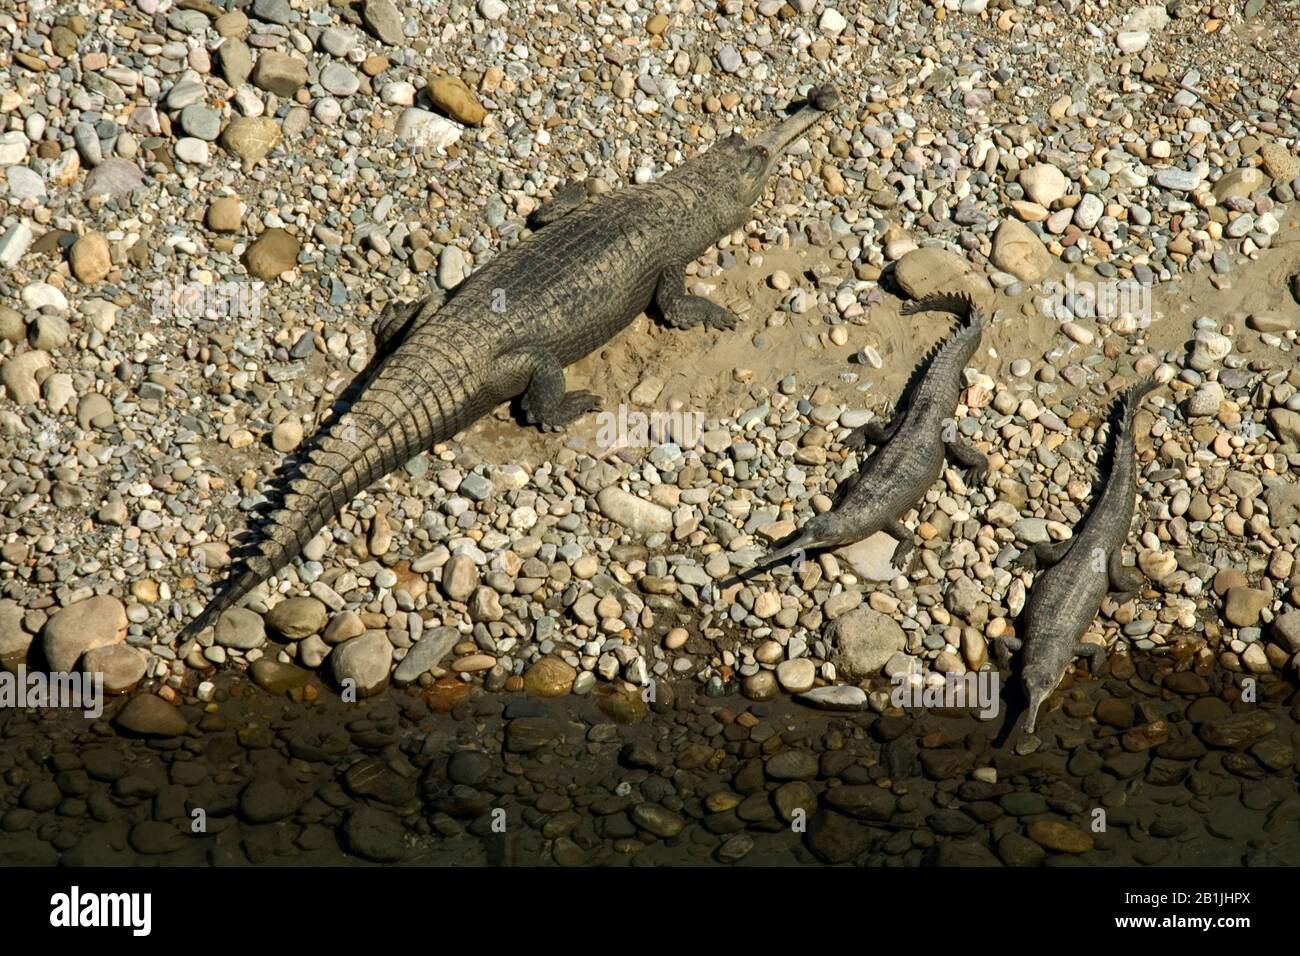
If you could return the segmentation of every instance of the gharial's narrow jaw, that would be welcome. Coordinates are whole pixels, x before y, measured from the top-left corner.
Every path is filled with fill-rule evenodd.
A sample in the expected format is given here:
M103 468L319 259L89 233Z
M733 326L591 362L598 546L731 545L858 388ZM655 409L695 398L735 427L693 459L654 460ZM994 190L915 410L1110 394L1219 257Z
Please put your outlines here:
M1028 694L1028 705L1027 718L1025 724L1025 729L1026 733L1033 734L1035 730L1037 720L1041 706L1049 695L1051 691L1043 692L1035 691Z
M769 158L767 168L764 172L764 179L771 174L778 159L787 148L812 125L821 119L839 103L838 93L831 86L820 86L811 89L805 104L777 125L755 136L749 141L750 145L764 148Z
M1028 704L1025 728L1026 733L1034 733L1041 707L1061 683L1064 675L1064 664L1054 680L1040 671L1026 670L1022 675L1022 684Z

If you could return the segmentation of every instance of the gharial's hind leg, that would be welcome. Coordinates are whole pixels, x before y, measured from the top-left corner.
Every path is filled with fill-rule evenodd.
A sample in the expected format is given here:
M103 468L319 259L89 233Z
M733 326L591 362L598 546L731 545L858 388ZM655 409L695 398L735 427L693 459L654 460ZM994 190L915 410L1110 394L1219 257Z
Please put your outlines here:
M901 520L896 520L884 529L898 541L891 558L891 563L894 567L903 568L907 557L916 548L912 533Z
M589 198L585 186L582 182L573 182L565 184L554 191L551 199L532 212L528 218L529 226L539 228L559 220L583 204Z
M852 450L861 451L869 445L880 446L891 440L901 425L904 415L900 412L896 411L890 421L883 424L879 419L874 419L855 429L844 439L844 445Z
M949 456L969 469L967 477L970 485L979 485L988 471L988 460L986 456L972 445L956 440L945 441L945 447Z
M416 315L425 303L425 299L406 302L390 302L375 321L372 329L375 339L377 355L386 353L403 338L412 325Z
M548 353L539 349L522 349L511 353L505 358L523 363L523 372L528 375L528 382L521 401L521 406L527 421L546 430L556 430L589 412L598 410L601 406L600 397L587 390L565 391L564 368Z
M666 323L674 328L683 329L701 325L711 328L729 330L736 326L738 318L733 312L703 297L689 294L685 291L685 263L667 266L661 271L655 293L655 301Z
M1030 547L1013 560L1012 566L1026 570L1033 570L1043 567L1049 567L1062 559L1076 541L1073 537L1062 541L1054 542L1041 542Z
M1116 548L1110 555L1107 562L1107 571L1112 590L1128 597L1134 596L1142 590L1147 578L1137 569L1123 565L1122 548Z

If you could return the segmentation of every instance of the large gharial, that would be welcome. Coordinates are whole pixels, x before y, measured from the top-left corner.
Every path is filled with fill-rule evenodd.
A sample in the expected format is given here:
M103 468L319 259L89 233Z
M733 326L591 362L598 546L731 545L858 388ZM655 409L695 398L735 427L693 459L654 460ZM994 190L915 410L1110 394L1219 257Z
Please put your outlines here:
M1141 588L1144 578L1140 571L1123 565L1123 545L1127 539L1134 510L1136 490L1135 444L1132 419L1143 397L1157 385L1151 378L1128 388L1116 403L1113 416L1109 473L1102 491L1077 534L1061 542L1043 542L1025 551L1015 562L1026 569L1047 568L1033 585L1025 608L1023 637L1002 637L1002 642L1009 650L1022 650L1021 682L1029 704L1025 732L1033 734L1041 705L1059 685L1069 664L1078 656L1088 658L1096 674L1106 661L1105 647L1080 640L1094 620L1105 596L1112 591L1131 596Z
M598 349L654 304L670 327L733 328L737 317L717 304L686 292L685 266L745 223L784 151L838 102L835 90L824 86L811 89L806 104L764 132L749 138L734 134L654 182L633 185L582 201L568 188L533 218L540 228L472 274L440 308L425 300L387 309L375 326L377 353L384 356L354 402L314 444L252 553L201 613L180 634L182 640L198 634L270 576L289 564L318 531L360 492L434 444L449 439L501 403L518 397L525 420L544 429L557 429L600 407L595 394L565 389L565 367Z
M898 540L892 561L900 566L914 546L913 535L901 521L941 474L946 454L969 468L970 481L977 482L988 470L984 454L959 438L953 417L961 394L963 371L978 348L985 322L981 311L968 296L943 293L910 303L901 310L904 315L933 310L946 311L961 317L963 323L936 351L908 396L905 409L896 409L887 426L873 420L855 431L845 442L849 447L861 450L868 444L880 446L852 480L852 486L833 509L813 516L793 540L761 559L757 567L767 567L798 552L845 546L883 529Z

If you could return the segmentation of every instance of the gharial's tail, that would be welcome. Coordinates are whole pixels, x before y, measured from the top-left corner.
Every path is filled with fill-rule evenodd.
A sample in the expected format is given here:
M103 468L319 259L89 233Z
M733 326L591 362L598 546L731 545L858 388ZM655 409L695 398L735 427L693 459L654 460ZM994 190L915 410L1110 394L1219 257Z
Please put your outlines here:
M357 494L425 449L429 430L437 437L453 433L469 421L433 421L431 429L420 427L442 409L465 408L464 395L440 395L437 403L425 401L428 396L412 383L447 384L447 369L439 366L444 356L434 341L419 343L423 331L417 330L385 359L349 411L338 417L305 454L297 475L287 483L281 506L262 529L254 553L242 558L235 574L195 619L183 628L177 639L180 644L199 634L271 575L288 565L327 522L333 519Z
M1141 403L1142 399L1159 385L1155 377L1149 377L1128 387L1120 396L1116 403L1118 411L1117 417L1120 428L1126 431L1130 430L1133 418Z
M800 552L805 552L818 546L818 541L813 533L806 531L799 535L792 541L783 546L768 553L760 560L759 566L768 567L778 564Z
M765 554L749 568L719 583L720 588L725 588L745 580L781 563L793 555L820 547L821 543L812 532L806 530L785 545Z
M936 293L905 304L900 310L901 315L910 315L927 311L943 311L959 317L967 328L982 329L986 321L982 311L969 294L962 292L954 293Z

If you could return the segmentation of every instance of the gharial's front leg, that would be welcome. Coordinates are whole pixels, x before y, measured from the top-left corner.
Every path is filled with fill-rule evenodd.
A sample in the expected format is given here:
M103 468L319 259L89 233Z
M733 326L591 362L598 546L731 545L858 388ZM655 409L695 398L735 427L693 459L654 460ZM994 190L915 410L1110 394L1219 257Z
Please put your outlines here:
M729 310L702 297L689 294L685 291L686 286L685 263L676 263L661 270L655 294L655 301L666 323L675 328L684 329L700 325L720 329L734 329L739 318Z
M884 528L897 542L896 547L891 557L891 563L894 567L903 568L908 555L916 548L912 533L901 520L896 519Z
M517 350L504 357L504 361L519 363L520 373L528 378L521 402L521 406L528 423L537 425L544 430L556 430L587 413L601 409L601 399L592 392L584 390L566 391L563 366L552 356L540 348Z
M1106 648L1098 644L1087 642L1081 642L1075 649L1076 656L1089 662L1089 670L1093 676L1100 676L1107 663L1108 658Z
M988 460L986 456L972 445L955 438L945 441L945 448L948 455L960 464L965 466L969 469L967 478L970 485L979 485L988 472Z
M1127 597L1136 596L1142 589L1146 582L1146 578L1139 569L1124 565L1122 547L1116 547L1109 555L1107 561L1107 569L1111 590Z
M1011 654L1020 651L1023 647L1023 639L1012 635L1004 635L994 640L995 653L1001 667L1008 668L1010 664Z

